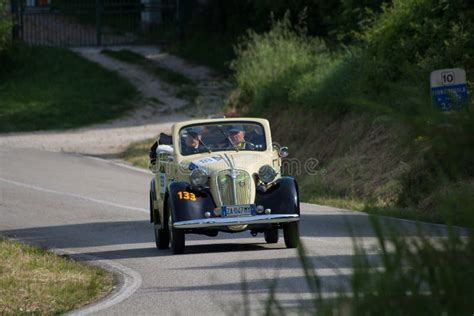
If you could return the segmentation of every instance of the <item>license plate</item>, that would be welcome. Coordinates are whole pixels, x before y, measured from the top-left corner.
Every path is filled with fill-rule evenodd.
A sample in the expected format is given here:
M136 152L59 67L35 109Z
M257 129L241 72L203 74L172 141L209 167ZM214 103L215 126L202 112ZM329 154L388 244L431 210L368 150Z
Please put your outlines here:
M221 209L221 216L224 217L230 217L247 216L251 216L256 214L256 207L253 203L249 205L242 205L222 206Z

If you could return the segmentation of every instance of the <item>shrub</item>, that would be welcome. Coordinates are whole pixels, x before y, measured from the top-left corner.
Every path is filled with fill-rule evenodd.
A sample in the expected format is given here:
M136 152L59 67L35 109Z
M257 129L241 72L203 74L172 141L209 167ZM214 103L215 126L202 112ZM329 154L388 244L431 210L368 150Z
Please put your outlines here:
M252 100L253 110L257 112L272 103L273 104L282 104L286 103L295 84L302 76L328 60L329 55L323 42L306 36L303 25L292 28L288 13L282 20L273 22L273 28L268 32L262 35L250 30L240 45L235 47L237 57L231 64L231 69L235 71L235 78L244 98Z
M431 71L438 68L447 68L462 65L468 72L472 72L474 65L474 6L471 1L463 0L448 1L444 0L394 0L391 6L383 6L384 11L373 27L366 29L362 34L367 50L368 56L372 56L375 62L385 69L385 75L392 80L403 78L403 73L409 68L413 68L414 72L422 71L424 80Z

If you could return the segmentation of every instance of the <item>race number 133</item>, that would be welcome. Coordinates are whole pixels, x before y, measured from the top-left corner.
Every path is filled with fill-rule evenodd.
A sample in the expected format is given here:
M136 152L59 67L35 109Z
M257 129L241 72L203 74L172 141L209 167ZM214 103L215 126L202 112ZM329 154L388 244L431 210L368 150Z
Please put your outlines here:
M196 201L196 197L194 193L185 191L178 191L177 194L179 199L182 200L187 200Z

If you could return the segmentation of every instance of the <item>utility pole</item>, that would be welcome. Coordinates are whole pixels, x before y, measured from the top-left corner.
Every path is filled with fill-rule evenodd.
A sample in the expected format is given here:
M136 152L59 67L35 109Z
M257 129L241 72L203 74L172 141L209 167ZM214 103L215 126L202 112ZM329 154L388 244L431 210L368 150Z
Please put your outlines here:
M184 35L183 32L182 17L181 10L181 2L180 0L176 0L176 29L177 37L180 41L182 39Z

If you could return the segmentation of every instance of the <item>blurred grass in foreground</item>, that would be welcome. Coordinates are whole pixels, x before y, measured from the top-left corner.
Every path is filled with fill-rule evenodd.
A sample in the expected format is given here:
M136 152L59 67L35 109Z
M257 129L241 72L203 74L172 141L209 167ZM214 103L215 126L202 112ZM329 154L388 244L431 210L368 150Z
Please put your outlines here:
M5 314L60 314L95 301L104 296L113 289L113 277L107 272L98 268L75 262L69 259L57 256L49 252L33 247L4 239L0 236L0 313Z
M339 316L352 315L377 316L386 315L428 316L439 315L471 315L474 308L472 297L474 290L474 235L472 220L468 222L469 228L461 230L448 225L444 236L431 235L427 229L440 232L439 227L422 228L418 226L416 236L401 236L394 225L386 225L376 216L368 215L376 241L376 252L371 251L369 255L361 239L353 236L352 274L349 278L348 287L342 286L335 297L328 298L324 296L324 285L307 254L304 243L300 243L297 254L301 265L301 271L304 276L311 297L301 301L299 305L288 308L278 298L278 278L268 287L266 299L259 303L265 307L264 315L285 315L296 312L301 315ZM250 311L249 294L245 279L242 279L242 310ZM347 229L351 231L350 222Z

